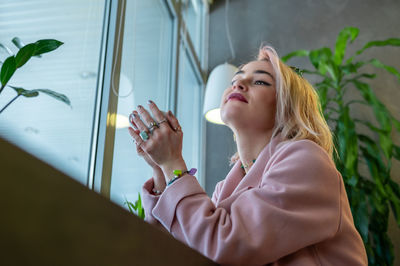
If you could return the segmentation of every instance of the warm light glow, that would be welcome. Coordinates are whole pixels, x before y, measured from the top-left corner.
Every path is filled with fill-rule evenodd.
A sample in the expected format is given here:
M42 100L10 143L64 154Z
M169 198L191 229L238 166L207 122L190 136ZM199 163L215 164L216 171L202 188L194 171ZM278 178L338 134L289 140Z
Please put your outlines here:
M205 117L208 121L214 123L224 125L224 123L221 119L220 114L220 108L215 108L217 109L213 109L207 112L206 111Z
M221 97L224 93L225 89L231 86L231 81L234 75L238 69L234 66L226 63L216 66L211 72L208 78L206 88L204 101L203 112L207 121L218 124L224 125L220 117L220 111Z
M117 129L126 128L130 126L129 120L127 116L119 114L117 114L116 117L116 127Z

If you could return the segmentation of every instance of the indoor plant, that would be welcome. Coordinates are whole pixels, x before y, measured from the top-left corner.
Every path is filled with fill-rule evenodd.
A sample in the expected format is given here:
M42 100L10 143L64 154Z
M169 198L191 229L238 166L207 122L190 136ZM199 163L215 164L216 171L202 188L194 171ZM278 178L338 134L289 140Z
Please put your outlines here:
M376 96L369 82L376 77L376 73L365 73L363 66L370 65L384 69L389 73L395 75L400 81L400 74L395 68L386 65L374 58L364 61L357 57L370 47L395 46L400 46L400 39L394 38L381 41L372 41L367 43L359 50L350 56L346 56L346 49L348 42L352 43L358 36L359 30L353 27L348 27L339 32L334 51L327 47L309 51L305 50L297 50L283 57L283 61L298 56L307 56L313 66L313 70L302 69L301 73L319 76L319 81L314 84L320 98L323 114L333 130L335 147L334 158L337 167L343 177L355 224L364 242L368 257L369 265L392 265L394 258L393 246L387 234L389 214L391 208L398 225L400 226L400 186L392 180L390 172L393 160L400 160L400 146L396 145L392 138L392 133L398 135L400 131L400 124ZM376 121L370 121L356 117L357 112L352 112L357 105L362 105L372 110ZM357 92L362 100L349 99L348 95L349 89ZM368 171L363 171L360 164L367 164Z
M49 39L39 40L33 43L23 45L19 38L15 37L12 41L19 49L16 55L11 55L5 59L1 66L0 75L0 80L1 84L0 89L0 94L7 85L13 75L17 69L21 67L26 63L33 57L40 57L42 54L50 52L56 49L64 43L57 40ZM8 106L21 96L28 97L35 97L39 95L39 93L43 93L48 95L69 105L70 105L70 101L67 96L48 89L39 89L27 90L23 88L8 85L8 86L16 91L17 95L3 107L0 109L0 113L4 111ZM6 49L7 52L11 53L11 50L6 48L3 44L0 48Z

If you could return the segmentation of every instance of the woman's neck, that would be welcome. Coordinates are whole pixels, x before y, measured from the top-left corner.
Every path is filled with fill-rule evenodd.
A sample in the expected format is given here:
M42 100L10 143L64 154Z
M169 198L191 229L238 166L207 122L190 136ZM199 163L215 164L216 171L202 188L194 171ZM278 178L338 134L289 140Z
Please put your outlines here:
M272 131L264 132L250 132L240 131L235 133L236 141L238 153L246 174L249 170L254 161L258 156L263 149L269 142L271 138Z

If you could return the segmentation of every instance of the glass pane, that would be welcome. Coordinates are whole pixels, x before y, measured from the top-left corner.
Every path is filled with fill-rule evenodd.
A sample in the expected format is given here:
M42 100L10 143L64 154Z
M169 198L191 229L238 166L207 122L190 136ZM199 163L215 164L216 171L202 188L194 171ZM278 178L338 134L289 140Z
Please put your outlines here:
M183 146L183 157L185 160L188 169L193 168L200 169L200 162L199 158L200 152L200 138L201 134L200 130L201 116L201 106L202 102L201 93L201 85L196 77L191 63L187 54L183 48L181 48L181 54L180 58L178 95L177 108L177 117L184 133Z
M199 57L200 45L200 28L202 3L198 0L183 0L182 5L182 15L187 26L188 33L193 43L196 52Z
M111 190L111 199L122 206L125 198L131 202L135 201L143 183L152 176L151 168L137 155L135 146L127 128L129 126L128 117L132 110L140 104L146 107L149 99L153 100L162 110L166 110L168 103L169 79L171 66L172 40L173 19L163 1L155 0L143 0L139 1L127 1L123 47L117 122L117 126L115 138Z
M0 5L0 43L7 47L15 54L18 50L10 40L17 36L26 44L42 39L56 39L65 43L56 50L38 57L34 57L27 63L16 71L8 84L29 89L47 88L66 95L71 100L72 108L61 102L42 93L38 97L32 98L20 97L0 114L0 134L48 163L72 176L83 183L87 182L95 101L97 86L97 75L99 63L105 1L54 0L1 0ZM7 86L0 95L0 108L6 105L17 93ZM7 52L0 52L0 61L4 61Z

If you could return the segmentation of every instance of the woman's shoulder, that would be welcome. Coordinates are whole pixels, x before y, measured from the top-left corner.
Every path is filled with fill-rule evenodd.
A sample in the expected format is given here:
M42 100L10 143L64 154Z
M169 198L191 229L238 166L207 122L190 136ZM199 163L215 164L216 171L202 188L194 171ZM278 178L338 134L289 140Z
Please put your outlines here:
M270 159L272 164L281 163L298 165L299 161L303 167L313 166L313 168L319 165L324 167L328 167L336 170L335 165L330 155L319 145L313 141L306 139L300 140L288 140L279 142L271 152L271 156Z
M268 182L272 180L290 184L297 182L310 184L310 187L319 187L325 185L332 186L338 184L340 175L333 161L327 152L323 148L313 141L303 139L305 140L285 141L278 144L272 154L263 171L263 178L264 182Z
M302 139L300 140L288 140L282 141L277 145L276 146L273 152L273 156L274 155L282 153L288 154L287 153L293 154L295 156L301 156L310 157L316 156L321 157L325 159L329 159L331 158L327 152L319 145L313 141L311 140L306 139Z

